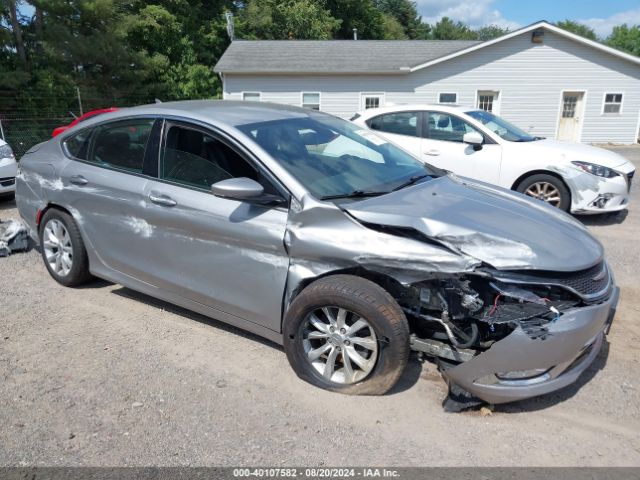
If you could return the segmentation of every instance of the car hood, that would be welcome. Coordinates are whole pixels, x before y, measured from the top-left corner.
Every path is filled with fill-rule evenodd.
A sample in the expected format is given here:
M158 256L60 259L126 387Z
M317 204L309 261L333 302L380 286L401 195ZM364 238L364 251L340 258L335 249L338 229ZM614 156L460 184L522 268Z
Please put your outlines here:
M509 144L526 150L529 155L538 155L542 158L554 159L558 157L568 162L575 161L580 161L592 163L615 169L628 163L627 159L620 155L602 148L592 146L579 143L549 139L544 139L536 141L519 143L513 142Z
M575 271L589 268L603 259L603 246L574 218L537 200L531 200L522 195L483 183L448 175L381 196L343 205L343 209L362 223L373 225L410 229L418 232L428 240L437 242L452 250L468 255L499 269L531 269L555 271Z

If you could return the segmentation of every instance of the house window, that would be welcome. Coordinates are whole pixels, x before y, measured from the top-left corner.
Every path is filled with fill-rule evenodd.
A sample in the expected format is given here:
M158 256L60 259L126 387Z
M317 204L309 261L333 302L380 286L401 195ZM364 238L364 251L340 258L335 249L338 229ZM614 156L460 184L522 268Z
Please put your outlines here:
M623 95L620 93L607 93L605 95L604 102L603 113L610 113L617 114L621 113L622 99Z
M384 106L384 93L362 93L361 96L361 109L364 110L372 108L376 108Z
M302 92L302 108L309 108L315 110L320 110L320 93Z
M499 92L495 91L478 91L477 96L477 108L484 110L489 112L498 113L498 108Z
M243 101L259 101L261 100L261 96L260 92L243 92L242 97Z
M444 104L453 104L457 103L457 93L440 93L439 96L439 103Z

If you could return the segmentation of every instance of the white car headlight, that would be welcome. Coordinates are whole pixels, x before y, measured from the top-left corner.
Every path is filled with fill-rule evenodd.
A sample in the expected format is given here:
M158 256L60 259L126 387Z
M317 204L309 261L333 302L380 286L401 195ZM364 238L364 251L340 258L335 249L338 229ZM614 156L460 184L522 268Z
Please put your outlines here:
M616 171L600 165L590 163L578 161L572 161L571 163L586 172L600 177L609 178L613 178L621 174Z
M6 144L2 146L0 146L0 159L5 158L12 158L14 157L13 152L10 146Z

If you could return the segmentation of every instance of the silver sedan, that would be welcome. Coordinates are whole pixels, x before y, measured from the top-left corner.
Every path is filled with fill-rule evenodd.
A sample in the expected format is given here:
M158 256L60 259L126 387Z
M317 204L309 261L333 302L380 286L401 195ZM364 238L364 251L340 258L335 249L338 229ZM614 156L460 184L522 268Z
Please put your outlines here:
M437 362L451 389L444 407L456 411L484 401L501 403L546 393L573 383L594 359L602 345L617 302L617 290L600 244L571 216L519 194L455 176L421 162L373 132L334 117L311 110L252 102L194 101L127 108L89 120L28 151L21 160L17 180L18 210L40 245L45 266L56 281L72 288L97 276L240 327L283 345L293 369L300 377L319 387L351 394L383 394L393 387L403 372L411 349Z

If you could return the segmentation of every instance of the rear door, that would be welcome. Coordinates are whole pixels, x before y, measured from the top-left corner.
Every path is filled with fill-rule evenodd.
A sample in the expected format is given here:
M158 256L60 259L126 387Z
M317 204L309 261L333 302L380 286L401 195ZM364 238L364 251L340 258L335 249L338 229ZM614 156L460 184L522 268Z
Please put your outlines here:
M249 177L263 184L266 192L287 197L286 193L269 174L259 167L247 153L223 134L188 123L166 121L164 128L164 135L159 161L158 178L149 181L144 189L145 218L152 233L146 240L147 250L152 251L157 262L149 266L156 283L177 295L253 322L276 331L280 331L281 309L289 261L284 245L284 237L288 213L286 205L270 206L217 197L211 193L211 185L221 180L237 177Z
M461 117L450 113L434 111L425 112L423 132L424 136L422 146L421 159L425 162L450 171L456 174L492 183L499 183L502 152L501 147ZM464 134L476 132L484 138L484 143L479 147L462 142Z
M74 210L74 214L89 247L107 267L136 278L146 279L146 241L150 232L144 218L143 195L147 181L145 166L157 151L158 145L153 132L159 132L160 124L153 118L146 117L110 122L81 131L65 142L66 154L73 158L61 171L65 203Z
M422 149L421 126L421 113L416 111L401 112L395 112L379 115L370 119L366 122L370 129L380 132L380 134L418 158L420 158Z

